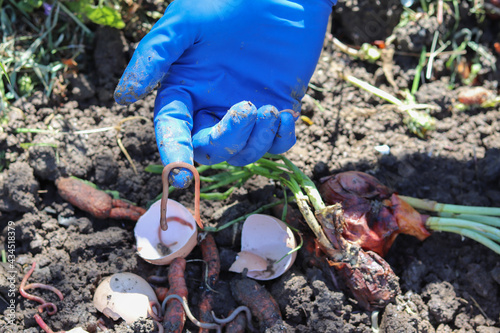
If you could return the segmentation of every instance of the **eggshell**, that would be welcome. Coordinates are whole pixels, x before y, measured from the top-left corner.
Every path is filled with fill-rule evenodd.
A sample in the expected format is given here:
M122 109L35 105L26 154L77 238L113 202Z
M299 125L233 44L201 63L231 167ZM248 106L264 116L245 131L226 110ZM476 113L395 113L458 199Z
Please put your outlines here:
M102 280L95 292L93 302L95 307L106 316L115 320L122 318L129 324L134 322L142 317L147 319L150 306L150 301L158 302L155 292L148 282L141 277L132 273L125 272L121 273L117 273Z
M67 333L87 333L89 332L80 327L75 327L77 328L74 328L68 331L64 331Z
M191 227L187 226L175 221L169 222L167 231L161 231L162 242L169 245L170 253L166 255L161 252L162 246L159 239L161 200L157 201L149 208L147 212L140 217L134 229L138 254L145 260L153 264L160 265L168 265L177 257L186 257L193 249L197 243L197 225L191 213L181 204L171 199L168 199L167 206L167 218L172 217L179 217L189 223Z
M241 240L242 245L241 250L235 263L230 267L229 271L242 272L246 267L248 270L247 276L259 280L269 280L279 277L291 267L296 258L296 251L284 258L283 257L296 247L296 241L291 229L286 226L282 221L272 216L261 214L255 214L248 217L243 224ZM279 263L275 262L283 258Z
M250 271L266 271L268 264L266 259L258 255L251 252L246 251L238 252L237 258L230 268L229 270L235 272L242 272L246 267Z

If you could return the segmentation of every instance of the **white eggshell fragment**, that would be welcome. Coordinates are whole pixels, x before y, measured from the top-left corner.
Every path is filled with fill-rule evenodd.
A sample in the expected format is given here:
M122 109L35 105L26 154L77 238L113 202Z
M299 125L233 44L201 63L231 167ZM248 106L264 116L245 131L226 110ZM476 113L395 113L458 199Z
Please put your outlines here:
M272 216L261 214L255 214L248 217L245 221L242 228L241 244L241 251L238 255L237 259L230 268L229 270L235 272L241 272L246 268L248 269L247 276L259 280L269 280L279 277L291 267L296 258L296 251L284 258L283 257L296 247L296 241L291 229L286 226L282 221Z
M65 333L87 333L89 332L80 327L75 327L77 328L74 328L68 331L65 331Z
M145 260L153 264L160 265L168 265L177 257L186 257L193 249L197 243L197 225L191 213L181 204L171 199L168 199L167 206L167 220L170 218L178 218L188 223L189 225L173 220L168 223L168 229L164 231L160 229L160 225L161 199L154 203L138 220L134 229L138 254ZM162 242L160 242L160 232Z
M106 316L115 320L122 318L129 324L134 322L142 317L147 319L148 315L148 311L151 307L150 302L158 302L155 292L145 279L133 273L124 272L122 273L117 273L102 280L95 292L93 302L95 307Z
M258 255L251 252L245 251L241 251L243 252L239 252L235 261L232 265L229 270L235 272L242 272L246 268L250 271L266 271L268 264L266 259Z

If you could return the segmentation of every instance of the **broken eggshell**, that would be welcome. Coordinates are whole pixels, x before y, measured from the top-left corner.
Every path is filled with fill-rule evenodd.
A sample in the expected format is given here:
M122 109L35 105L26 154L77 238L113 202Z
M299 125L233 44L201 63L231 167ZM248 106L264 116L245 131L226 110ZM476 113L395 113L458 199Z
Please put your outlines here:
M150 302L158 302L155 292L148 282L141 277L132 273L124 272L112 275L103 279L95 291L93 302L95 307L106 316L115 320L115 321L122 317L129 325L142 317L148 318L148 311L151 307Z
M193 249L197 243L197 225L191 213L181 204L171 199L168 199L167 206L167 221L173 218L168 224L168 229L164 231L160 229L160 225L161 199L150 206L147 212L140 217L134 229L138 254L145 260L153 264L160 265L168 265L177 257L186 257ZM161 243L159 237L161 232Z
M229 270L235 272L242 272L246 268L248 269L247 276L257 280L268 280L276 278L280 276L290 268L295 260L297 253L295 252L283 258L288 253L296 247L296 241L291 229L287 227L285 223L272 216L261 214L255 214L248 217L245 221L242 228L241 244L241 251L238 255L236 260L232 265ZM277 263L276 263L279 259L283 259Z

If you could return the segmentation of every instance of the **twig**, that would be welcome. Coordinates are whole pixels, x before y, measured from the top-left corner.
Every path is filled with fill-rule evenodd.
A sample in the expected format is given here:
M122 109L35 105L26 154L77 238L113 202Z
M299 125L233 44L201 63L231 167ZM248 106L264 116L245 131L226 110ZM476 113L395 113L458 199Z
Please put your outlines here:
M131 165L135 174L138 175L138 172L132 159L123 145L121 141L120 135L121 127L125 122L132 120L140 119L143 120L148 120L147 118L140 116L132 116L123 119L119 121L117 125L115 127L117 133L116 136L117 144L122 152L125 156L128 161Z

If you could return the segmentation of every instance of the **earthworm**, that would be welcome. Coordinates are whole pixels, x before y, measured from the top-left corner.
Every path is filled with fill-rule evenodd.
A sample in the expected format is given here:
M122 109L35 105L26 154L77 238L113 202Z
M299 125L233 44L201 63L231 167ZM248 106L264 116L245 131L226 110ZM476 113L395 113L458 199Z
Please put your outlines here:
M160 305L157 301L150 301L150 306L147 311L149 316L154 320L158 322L160 322L164 319L161 316L161 311L162 309ZM156 309L159 314L158 316L153 310L154 309Z
M280 114L286 112L286 113L290 113L294 118L294 119L299 117L300 116L300 112L292 110L293 109L285 109L281 111L279 111Z
M57 306L51 302L47 302L42 298L38 296L32 295L24 291L27 289L32 289L37 288L49 290L54 292L58 296L61 301L64 299L63 294L55 287L39 283L34 283L26 285L27 281L35 269L36 265L36 262L33 262L30 270L26 274L23 278L19 288L19 291L22 296L33 301L35 301L41 304L39 307L39 312L43 312L44 309L49 307L53 309L48 311L48 314L51 315L55 314L57 311Z
M212 312L212 316L215 322L219 324L224 325L229 323L234 320L236 316L240 314L241 312L245 312L248 327L253 333L255 330L252 325L252 317L250 309L246 306L238 306L228 317L221 319L223 318L217 318L215 315L213 311Z
M147 278L147 281L153 284L163 284L167 282L168 280L167 276L153 275L152 275Z
M181 303L188 318L197 326L201 328L212 329L216 329L217 333L221 333L221 327L219 324L209 323L203 323L199 321L194 317L189 308L187 304L187 301L185 297L182 297L176 294L171 294L165 298L162 304L162 308L165 312L165 307L168 301L172 299L176 299L177 300Z
M204 227L201 221L200 216L200 182L199 173L193 165L183 162L173 162L165 166L163 170L162 175L163 191L161 201L161 208L160 225L162 230L164 231L168 228L166 216L167 212L167 205L169 189L169 181L168 177L173 168L185 168L189 170L193 173L195 180L195 218L196 222L201 229Z
M54 332L44 321L39 314L35 314L34 316L35 320L42 330L43 330L47 333L54 333ZM59 331L56 333L65 333L65 331Z
M173 222L178 222L183 225L186 226L187 226L191 229L193 229L193 225L184 219L180 217L176 216L166 217L166 223Z
M52 308L51 310L47 310L47 312L49 315L53 315L58 312L56 311L58 310L56 305L55 304L50 302L47 302L40 305L39 304L38 310L41 314L47 308Z
M158 328L158 333L164 333L164 328L161 322L159 321L154 321L156 324Z
M107 328L103 319L104 318L99 318L96 323L99 328L103 331L104 331L104 332L108 330L108 328Z
M178 222L183 225L187 226L192 229L193 229L193 226L189 222L185 220L180 217L174 216L170 217L169 216L166 220L166 223L171 222ZM166 249L170 249L170 248L178 243L177 241L170 244L166 244L162 239L162 230L161 225L158 229L158 233L159 243L163 245Z
M52 286L39 283L31 283L25 286L24 285L24 290L32 289L36 289L36 288L49 290L53 292L58 296L61 301L65 298L64 297L61 291L60 291L56 288Z

